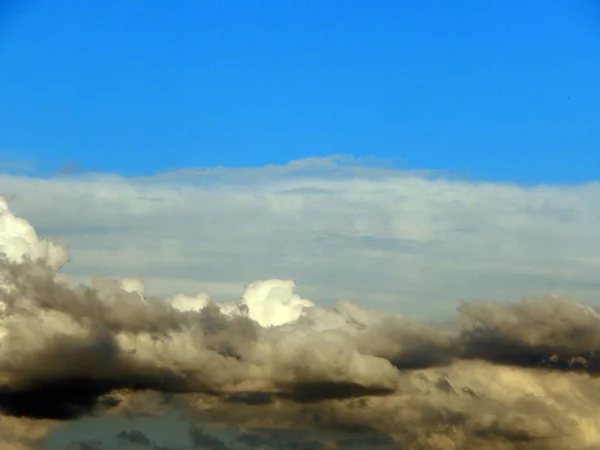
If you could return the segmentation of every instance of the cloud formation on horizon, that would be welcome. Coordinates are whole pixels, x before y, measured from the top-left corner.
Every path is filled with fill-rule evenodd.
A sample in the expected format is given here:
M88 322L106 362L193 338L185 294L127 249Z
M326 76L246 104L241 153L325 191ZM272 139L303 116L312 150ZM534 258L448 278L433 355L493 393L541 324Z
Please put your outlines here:
M342 297L384 309L425 316L450 314L462 300L482 299L511 300L526 295L565 294L587 302L596 302L599 285L596 275L600 265L600 186L597 182L582 185L530 186L445 179L434 173L400 171L346 158L313 158L281 166L235 169L220 168L185 170L146 177L124 177L107 174L59 176L44 179L13 175L0 175L1 194L11 198L11 209L30 220L43 234L68 243L73 260L64 270L76 280L88 281L97 274L113 277L129 276L144 279L149 292L161 295L207 290L215 299L238 297L247 283L272 278L295 279L302 295L322 305Z
M355 433L354 438L383 439L388 448L457 449L592 449L600 445L600 314L597 308L559 296L530 297L509 305L488 300L462 303L452 321L436 323L397 313L386 313L341 299L330 309L295 293L295 284L286 278L267 278L248 284L242 296L217 303L206 294L179 294L163 297L148 295L144 280L95 277L90 284L72 283L61 271L71 256L64 245L40 237L27 220L17 217L3 200L0 204L0 419L10 426L10 434L2 436L4 448L31 448L41 443L50 427L87 415L151 414L166 405L182 410L189 419L244 429L240 444L261 443L261 430L292 432L297 429ZM441 235L435 221L424 221L412 236L426 243ZM311 208L275 199L262 212L275 215ZM192 191L198 196L207 189L226 200L235 194L213 186ZM105 224L92 221L102 215L91 207L84 218L102 229ZM112 237L128 232L127 221L113 224ZM121 203L103 205L108 217L117 216ZM563 229L556 223L541 229L536 237ZM147 212L140 204L130 203L133 216ZM577 220L584 223L594 215L582 208ZM212 437L199 430L195 437L219 445ZM261 233L260 220L242 231ZM344 448L324 437L323 448ZM409 183L450 183L416 178ZM240 206L252 197L246 189L241 194ZM113 189L124 189L117 183L105 191L112 200ZM74 229L80 227L81 216L73 215ZM569 236L575 243L586 228L580 226L578 235ZM253 193L261 202L268 201L269 195ZM113 260L117 266L123 255L116 251ZM490 259L487 269L503 267ZM349 188L361 181L343 179ZM146 195L157 195L151 182ZM86 239L105 239L91 232ZM176 208L169 217L177 225ZM363 204L358 196L355 216ZM167 262L176 256L166 251ZM588 249L598 245L590 239ZM92 243L98 248L108 241Z

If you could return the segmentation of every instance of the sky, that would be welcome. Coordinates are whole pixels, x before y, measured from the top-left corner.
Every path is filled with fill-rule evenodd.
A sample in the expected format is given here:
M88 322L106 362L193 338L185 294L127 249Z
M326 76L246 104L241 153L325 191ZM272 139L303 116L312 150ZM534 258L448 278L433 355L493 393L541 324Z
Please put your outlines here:
M592 1L510 0L500 2L292 1L178 1L166 8L164 2L149 0L32 1L7 3L0 26L0 149L13 170L28 168L44 175L65 168L141 175L190 166L261 166L305 158L345 154L390 159L397 167L449 171L478 180L514 181L523 183L588 181L596 178L600 137L597 132L600 67L600 10Z
M50 425L0 416L0 441L13 433L15 449L94 450L94 438L123 449L165 450L277 448L283 442L322 449L334 441L344 448L388 448L398 426L423 429L413 416L396 416L398 402L412 401L421 418L440 407L468 420L460 426L468 448L488 448L505 435L549 436L544 420L558 416L574 441L552 441L560 450L598 444L598 384L573 374L563 379L511 368L493 351L475 364L446 348L445 322L479 320L503 331L509 346L518 342L529 356L548 342L566 353L583 328L594 346L600 313L590 316L578 301L600 309L600 150L600 6L584 0L378 2L328 1L180 1L168 3L151 0L0 0L0 198L0 255L32 254L52 261L52 283L85 283L108 303L109 321L122 316L116 305L138 308L131 318L153 317L146 303L133 303L126 288L180 308L182 324L195 320L187 309L215 300L226 317L242 303L260 331L259 349L276 355L275 361L259 353L245 356L259 367L307 363L293 373L348 374L352 381L405 382L416 390L373 400L373 411L400 421L394 424L332 404L301 407L340 423L381 423L380 435L320 435L306 430L301 436L286 426L309 419L283 400L281 416L264 405L265 423L256 424L240 405L240 428L226 433L205 422L210 403L190 403L192 426L171 410L157 420L154 398L125 396L115 415ZM93 350L95 342L73 317L85 313L64 301L49 308L47 299L35 300L38 271L16 279L30 284L22 294L33 314L15 311L12 342L30 342L43 359L55 333L66 331ZM204 341L190 348L188 329L149 351L139 328L128 323L130 337L113 332L114 342L131 344L155 363L179 366L216 357ZM391 348L430 350L434 360L449 351L450 362L423 368L423 378L390 369L412 355L380 356ZM448 378L453 392L480 392L474 407L468 397L426 397ZM563 394L576 391L590 403L580 408ZM5 263L0 259L0 305L4 302ZM230 360L223 373L235 380L236 368ZM231 413L226 402L217 405L215 415ZM71 301L83 294L74 287L66 291ZM282 419L283 431L263 427ZM40 447L33 442L47 432L50 438ZM270 374L257 378L272 390ZM27 322L37 315L44 318L43 325ZM136 420L122 419L133 411L140 413ZM0 341L8 326L1 318ZM117 288L101 277L120 280ZM580 428L567 417L580 417ZM235 340L237 327L224 341Z

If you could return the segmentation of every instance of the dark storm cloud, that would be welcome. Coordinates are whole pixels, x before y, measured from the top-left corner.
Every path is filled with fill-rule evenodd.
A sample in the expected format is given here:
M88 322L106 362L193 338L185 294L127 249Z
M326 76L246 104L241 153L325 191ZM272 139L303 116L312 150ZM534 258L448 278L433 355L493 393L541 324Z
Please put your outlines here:
M266 420L282 420L318 429L376 431L384 434L399 431L395 441L415 446L421 439L419 430L434 427L437 433L464 433L464 441L474 448L499 441L520 446L556 440L561 431L544 431L533 425L496 422L475 426L473 419L478 407L485 408L485 394L451 381L464 375L440 376L427 389L432 400L454 395L459 403L472 402L471 411L446 411L410 394L419 376L427 377L428 371L455 370L461 362L475 361L540 373L559 371L595 375L599 367L596 352L600 347L600 320L593 309L565 299L530 299L506 306L485 301L461 305L456 330L447 331L398 316L383 317L372 323L359 324L347 321L360 339L347 335L346 340L335 341L337 350L329 349L327 343L299 343L307 348L286 363L265 360L259 364L274 364L269 370L255 364L255 354L273 333L301 333L304 322L275 329L263 328L246 317L228 317L213 304L199 312L181 312L159 299L149 300L122 290L113 282L97 280L94 287L70 287L52 279L49 269L32 262L17 264L4 262L0 273L12 282L14 290L0 293L7 317L33 317L37 311L54 311L74 322L84 331L76 335L56 334L41 338L37 349L23 349L21 357L5 360L0 370L12 380L0 387L0 407L5 414L22 417L66 420L112 408L119 408L123 398L113 393L157 391L166 395L203 394L216 413L211 419L219 421L228 415L250 421L256 411ZM119 342L119 336L148 340L152 346L168 345L177 336L189 336L200 359L175 364L152 357L138 358L138 350L126 351ZM412 418L400 419L394 426L372 420L387 409L385 398L393 402L405 395L408 401L403 407L415 410ZM199 429L189 431L194 442L217 449L225 449L228 445ZM536 409L549 416L549 410L541 405L530 405L523 399L523 414ZM380 364L389 360L385 378L369 361ZM331 355L329 359L314 359L322 350ZM262 389L239 389L243 384L260 385ZM396 370L397 383L391 386L388 379ZM280 358L292 351L280 346ZM252 370L259 370L259 379L252 380ZM340 351L354 356L337 359ZM248 413L236 412L234 408L247 408ZM16 327L9 332L18 335Z

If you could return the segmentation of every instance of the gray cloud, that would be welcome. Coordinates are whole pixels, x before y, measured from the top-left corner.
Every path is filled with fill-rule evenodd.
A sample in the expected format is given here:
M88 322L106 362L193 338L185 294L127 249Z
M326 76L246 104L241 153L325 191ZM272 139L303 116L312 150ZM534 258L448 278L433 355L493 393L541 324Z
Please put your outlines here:
M138 430L125 430L117 433L117 438L118 438L131 443L149 446L151 444L149 440L144 433Z
M104 450L104 446L101 440L93 438L82 441L77 441L73 442L68 445L67 450Z
M218 438L206 433L200 428L196 426L190 426L189 434L191 443L195 448L207 450L230 450L230 447Z
M85 175L44 180L2 175L0 181L4 195L15 195L10 208L27 217L41 233L68 242L75 262L64 269L78 280L88 280L95 275L120 276L126 274L144 279L151 292L162 295L178 290L208 289L216 299L237 296L246 282L274 277L297 279L305 296L322 303L341 296L389 310L394 309L426 316L450 313L459 301L483 298L506 301L523 295L568 294L589 302L596 302L600 220L599 184L524 187L497 183L473 183L375 167L365 167L326 159L253 169L208 169L164 174L143 178L126 178L110 175Z

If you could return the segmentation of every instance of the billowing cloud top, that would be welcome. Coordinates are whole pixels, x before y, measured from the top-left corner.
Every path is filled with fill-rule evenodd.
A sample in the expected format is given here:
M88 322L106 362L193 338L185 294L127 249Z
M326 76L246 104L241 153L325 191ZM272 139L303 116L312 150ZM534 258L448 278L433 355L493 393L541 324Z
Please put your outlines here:
M42 261L47 264L55 270L63 266L68 260L68 254L65 247L48 240L38 238L37 234L31 224L25 220L14 216L9 210L7 201L0 196L0 253L4 255L11 261L21 261L25 258Z

